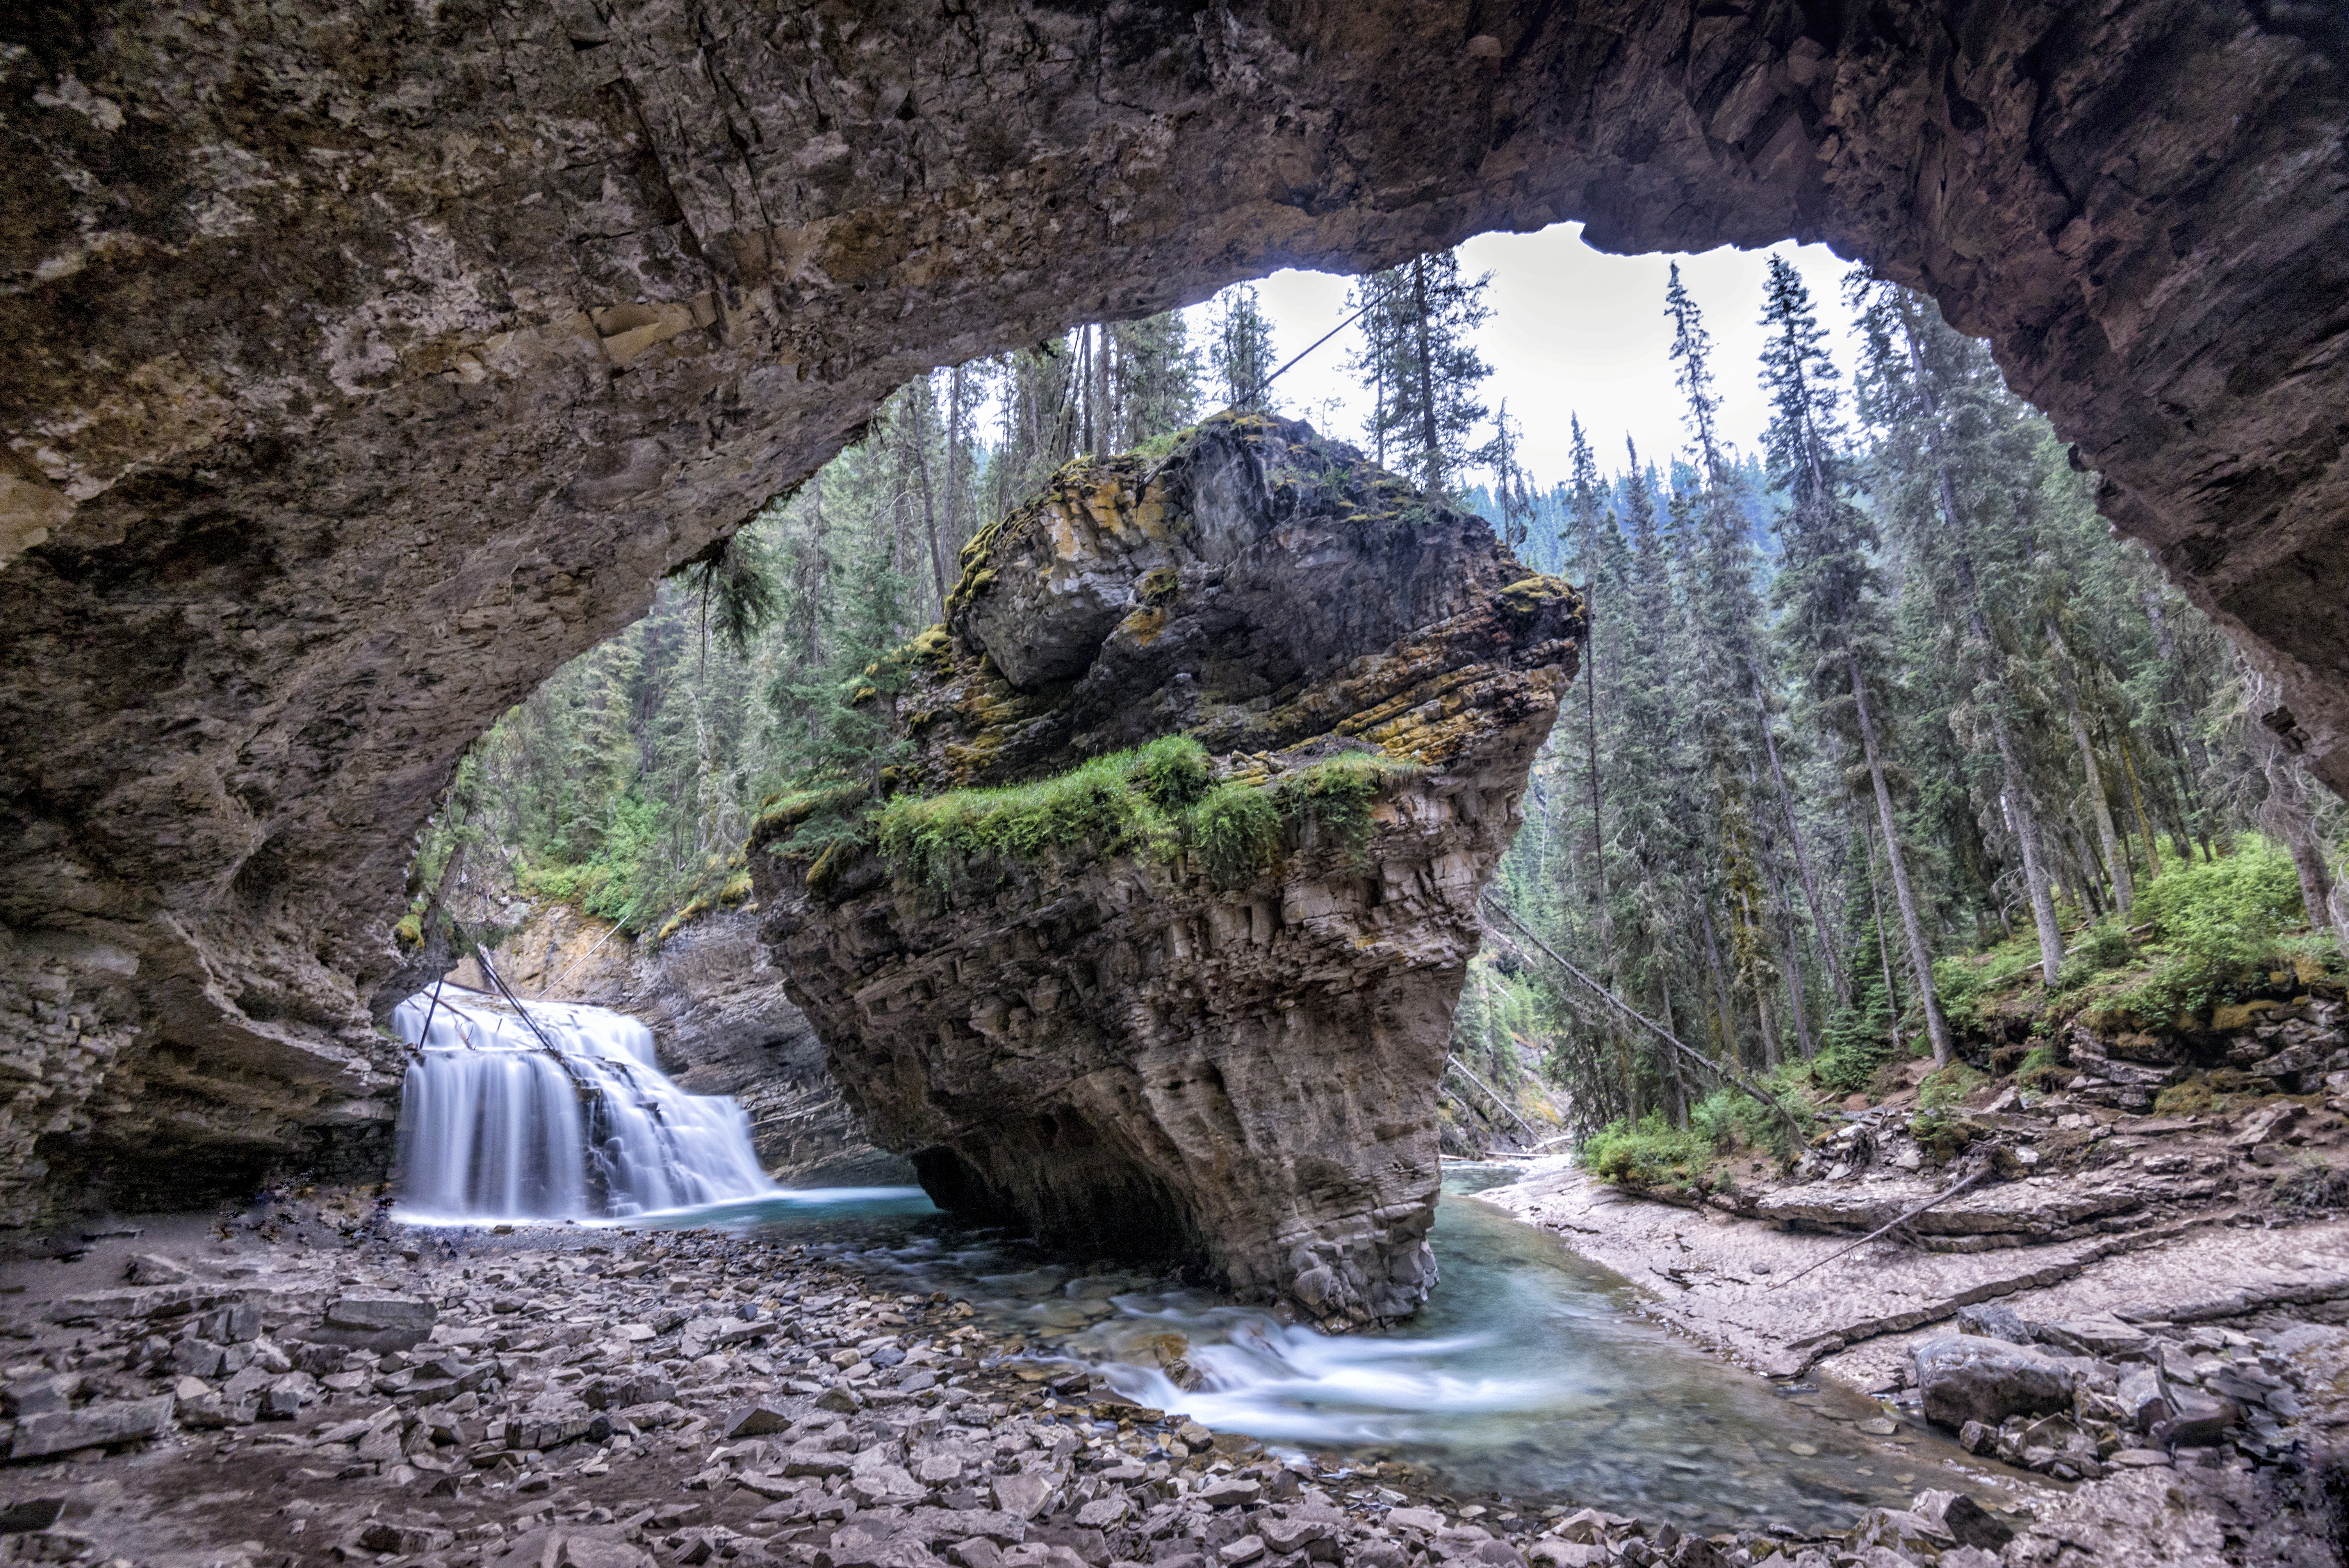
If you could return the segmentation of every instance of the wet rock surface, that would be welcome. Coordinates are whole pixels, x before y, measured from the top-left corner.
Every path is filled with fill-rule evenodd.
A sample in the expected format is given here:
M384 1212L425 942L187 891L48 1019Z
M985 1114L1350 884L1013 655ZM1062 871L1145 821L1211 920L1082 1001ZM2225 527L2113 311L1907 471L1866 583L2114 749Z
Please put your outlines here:
M1580 606L1563 582L1529 573L1475 517L1426 502L1399 480L1291 420L1218 417L1154 464L1133 457L1071 465L1038 500L973 542L947 627L915 642L893 717L909 748L897 787L914 794L1031 779L1162 735L1189 734L1214 754L1216 778L1299 805L1277 841L1218 868L1201 851L1057 844L1025 854L909 869L856 844L792 853L796 815L774 814L754 833L751 865L774 958L828 1046L834 1077L879 1143L912 1156L934 1200L966 1213L1014 1221L1080 1250L1197 1261L1244 1297L1279 1296L1317 1317L1361 1323L1411 1313L1433 1276L1425 1238L1440 1179L1434 1110L1454 1004L1479 941L1478 891L1515 830L1526 775L1576 665ZM1350 820L1313 810L1316 771L1351 758L1406 766L1361 783Z
M542 677L643 612L654 582L824 459L910 375L1090 321L1163 309L1276 265L1380 266L1483 230L1582 219L1594 243L1621 251L1821 238L1934 294L2105 476L2104 509L2283 679L2290 707L2269 722L2338 784L2349 720L2340 440L2344 257L2338 26L2325 7L2137 0L2094 11L1881 4L1861 13L1583 6L1050 11L999 4L770 13L734 3L362 13L326 0L209 8L98 6L5 15L9 201L0 204L0 899L10 1051L30 1068L0 1127L0 1203L26 1218L105 1172L121 1203L240 1190L271 1163L383 1168L398 1058L367 1026L368 997L398 965L390 935L413 836L465 746Z

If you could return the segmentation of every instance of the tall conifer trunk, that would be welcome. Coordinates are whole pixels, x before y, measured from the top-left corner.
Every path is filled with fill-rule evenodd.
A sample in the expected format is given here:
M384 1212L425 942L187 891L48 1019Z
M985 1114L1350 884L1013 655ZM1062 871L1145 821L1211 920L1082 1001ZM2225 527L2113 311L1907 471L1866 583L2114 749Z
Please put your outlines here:
M1426 467L1425 490L1432 496L1441 494L1443 460L1435 404L1430 338L1430 310L1425 282L1425 257L1414 258L1413 273L1422 438Z
M1916 978L1937 1068L1947 1066L1953 1059L1953 1041L1934 985L1929 949L1899 840L1893 807L1872 715L1868 703L1865 677L1856 655L1851 655L1848 663L1859 732L1878 807L1891 877Z
M2046 638L2053 655L2070 729L2085 769L2087 793L2116 913L2125 917L2128 913L2133 899L2129 865L2114 821L2102 775L2099 760L2086 727L2067 647L2052 620L2044 622Z
M1978 685L1991 687L1986 701L2005 786L2002 796L2015 832L2040 948L2044 982L2051 990L2057 983L2064 951L2046 872L2041 830L2009 728L2003 694L1985 671L1975 671ZM1994 652L1965 540L1966 534L1950 467L1941 449L1938 399L1925 368L1911 303L1903 295L1900 312L1909 364L1928 419L1928 445L1934 462L1937 499L1944 525L1955 542L1954 556L1961 594L1965 599L1970 631L1985 657Z

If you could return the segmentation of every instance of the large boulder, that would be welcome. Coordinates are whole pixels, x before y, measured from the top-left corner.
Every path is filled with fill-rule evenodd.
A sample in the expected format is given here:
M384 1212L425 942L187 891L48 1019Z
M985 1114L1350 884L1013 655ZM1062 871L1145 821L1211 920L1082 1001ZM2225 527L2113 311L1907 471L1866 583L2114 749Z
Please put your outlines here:
M1913 1352L1916 1377L1927 1419L1954 1432L1971 1420L1993 1429L2012 1415L2040 1415L2070 1408L2073 1402L2075 1370L2064 1362L2031 1346L1981 1336L1948 1335L1923 1341Z
M1392 1318L1413 1310L1434 1275L1425 1242L1440 1179L1434 1105L1454 1001L1480 938L1478 894L1517 824L1520 792L1577 662L1580 604L1564 583L1527 572L1477 518L1435 503L1299 423L1250 415L1209 420L1160 460L1081 461L968 549L949 621L875 669L869 709L904 738L878 839L817 831L825 812L853 826L859 802L816 795L781 803L759 826L750 860L776 961L828 1047L834 1076L879 1145L905 1151L941 1204L1077 1245L1195 1260L1243 1295L1284 1297L1319 1318ZM979 789L1051 779L1015 799ZM1151 750L1071 771L1154 739Z

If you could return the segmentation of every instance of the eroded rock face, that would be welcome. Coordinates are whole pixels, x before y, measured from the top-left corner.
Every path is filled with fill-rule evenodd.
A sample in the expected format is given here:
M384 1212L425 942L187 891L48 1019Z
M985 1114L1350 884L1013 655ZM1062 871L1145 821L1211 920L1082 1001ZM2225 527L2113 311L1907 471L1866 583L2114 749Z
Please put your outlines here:
M1433 1110L1454 1003L1478 940L1477 893L1518 823L1518 797L1577 662L1579 603L1562 582L1528 573L1475 517L1436 506L1294 421L1228 417L1211 421L1158 466L1130 458L1071 465L1038 500L972 543L947 629L917 641L895 717L915 748L897 781L915 792L1035 779L1157 736L1184 731L1206 744L1226 779L1297 788L1316 762L1358 751L1413 765L1385 783L1359 843L1317 815L1293 820L1270 862L1212 876L1203 852L1066 844L1042 853L908 871L869 849L783 853L798 818L780 815L754 836L751 864L777 963L829 1047L834 1077L882 1145L907 1152L939 1202L1097 1250L1193 1257L1244 1295L1285 1297L1326 1318L1390 1318L1413 1311L1434 1273L1425 1243L1440 1175Z
M0 13L0 918L122 954L128 974L10 953L11 987L67 994L10 1043L48 1082L0 1127L0 1187L32 1195L41 1162L150 1150L160 1171L234 1172L379 1147L398 1065L365 1006L397 963L389 934L414 835L466 743L547 673L642 613L653 581L826 458L909 375L1087 320L1151 312L1285 263L1360 270L1487 230L1578 219L1617 251L1823 239L1932 293L2105 475L2104 509L2286 682L2279 728L2338 787L2349 781L2349 466L2341 461L2349 268L2343 35L2329 7L2187 0L1982 7L1896 0L1862 8L1423 4L1379 7L756 6L740 0L373 9L326 0L230 0L202 8L110 4ZM90 1037L126 1042L102 1072L74 1055Z

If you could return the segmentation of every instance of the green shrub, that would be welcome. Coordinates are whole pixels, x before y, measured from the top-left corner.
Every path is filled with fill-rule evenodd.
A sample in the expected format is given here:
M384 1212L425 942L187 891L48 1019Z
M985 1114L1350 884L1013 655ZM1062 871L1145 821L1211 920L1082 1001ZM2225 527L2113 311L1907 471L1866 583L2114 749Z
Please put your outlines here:
M1764 1149L1782 1158L1790 1152L1795 1139L1785 1121L1762 1101L1740 1090L1725 1088L1714 1090L1690 1109L1691 1127L1706 1137L1717 1152L1727 1153L1742 1146ZM1808 1109L1801 1094L1782 1082L1767 1085L1782 1105L1797 1110Z
M2014 1076L2018 1085L2040 1092L2051 1092L2074 1076L2074 1070L2061 1063L2056 1049L2048 1046L2036 1046L2027 1052Z
M2009 986L2019 975L2037 968L2040 956L2034 934L2019 934L1976 954L1936 958L1932 965L1936 988L1951 1026L1961 1033L1979 1033L1983 1027L1982 1006L1985 999Z
M2129 965L2137 953L2126 930L2115 920L2106 920L2079 933L2071 940L2059 975L2059 988L2075 988L2098 975Z
M1619 1118L1584 1141L1578 1152L1580 1162L1602 1181L1634 1186L1687 1185L1700 1176L1714 1152L1713 1140L1702 1131L1675 1130L1658 1112L1651 1112L1635 1124Z
M2296 873L2288 855L2254 838L2220 860L2172 869L2146 886L2133 911L2134 918L2153 927L2147 948L2158 962L2144 982L2106 1000L2106 1009L2150 1022L2201 1011L2258 985L2282 934L2305 922Z
M1921 1109L1929 1113L1947 1110L1961 1105L1967 1095L1988 1080L1986 1074L1962 1062L1955 1062L1930 1074L1920 1083L1919 1104Z

